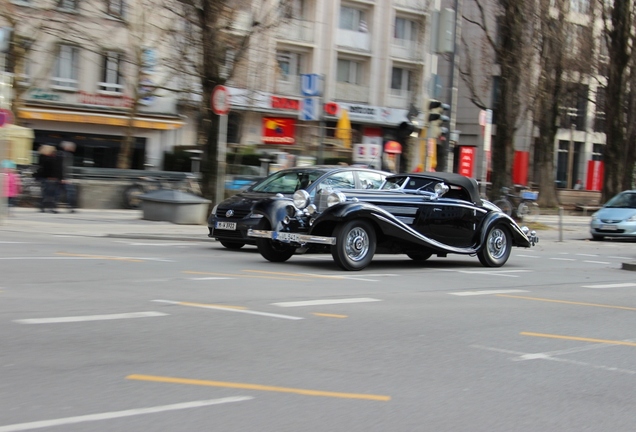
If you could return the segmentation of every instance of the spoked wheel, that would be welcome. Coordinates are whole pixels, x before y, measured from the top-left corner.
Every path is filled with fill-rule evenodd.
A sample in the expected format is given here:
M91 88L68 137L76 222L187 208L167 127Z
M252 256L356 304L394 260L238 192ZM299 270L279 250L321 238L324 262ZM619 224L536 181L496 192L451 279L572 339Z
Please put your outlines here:
M362 270L371 262L375 252L376 246L376 234L371 224L365 221L352 220L338 226L335 231L336 244L331 247L332 257L339 267L345 270L354 271Z
M535 202L522 202L519 206L517 212L520 219L524 222L535 222L538 218L540 214L540 210L538 204Z
M139 197L145 193L142 187L138 185L132 185L125 189L124 194L124 204L126 208L133 209L139 209L141 204L141 200Z
M422 251L418 251L416 252L408 252L407 255L410 258L415 261L421 262L425 261L431 257L432 256L432 252Z
M500 199L500 200L495 201L494 204L495 205L501 209L501 211L510 216L512 215L512 207L511 203L507 200Z
M237 250L242 248L245 244L244 242L237 242L224 240L220 240L221 245L228 249Z
M485 243L482 248L477 254L480 262L486 267L501 267L506 263L510 255L512 246L511 237L507 228L500 224L490 228L486 236Z

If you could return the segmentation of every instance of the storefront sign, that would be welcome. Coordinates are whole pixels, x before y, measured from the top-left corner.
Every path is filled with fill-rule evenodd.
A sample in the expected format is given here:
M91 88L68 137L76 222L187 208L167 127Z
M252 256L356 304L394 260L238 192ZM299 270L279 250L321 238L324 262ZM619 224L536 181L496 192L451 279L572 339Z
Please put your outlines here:
M474 177L474 168L476 148L467 146L461 146L459 153L459 165L458 170L460 175L470 177Z
M291 145L295 144L295 128L296 120L292 118L285 118L263 117L263 132L262 139L264 143L269 144Z
M359 143L353 145L353 163L370 164L379 164L381 157L382 147L381 143Z
M78 101L80 104L93 105L113 107L122 108L128 108L132 107L133 103L133 99L127 96L114 96L95 94L91 94L86 92L80 91L78 95Z
M286 97L271 96L271 108L276 109L289 110L298 111L300 106L300 101L295 99L285 98Z

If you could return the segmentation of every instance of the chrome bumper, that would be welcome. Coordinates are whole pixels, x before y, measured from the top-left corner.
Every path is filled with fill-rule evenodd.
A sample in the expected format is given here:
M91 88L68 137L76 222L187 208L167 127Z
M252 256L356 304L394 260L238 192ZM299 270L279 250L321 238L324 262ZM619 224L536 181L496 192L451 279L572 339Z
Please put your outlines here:
M314 244L331 245L336 245L336 237L330 237L316 236L304 234L280 232L276 231L261 230L249 229L247 233L248 237L271 239L285 243L297 243L302 245L310 243Z

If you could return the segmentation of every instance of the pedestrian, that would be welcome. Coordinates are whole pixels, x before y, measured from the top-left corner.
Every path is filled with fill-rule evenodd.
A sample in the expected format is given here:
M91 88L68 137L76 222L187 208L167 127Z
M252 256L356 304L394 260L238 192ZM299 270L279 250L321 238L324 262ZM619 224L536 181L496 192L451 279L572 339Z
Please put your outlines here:
M72 170L74 155L76 148L75 143L68 141L63 141L60 146L61 150L57 152L58 157L61 167L60 166L61 171L60 192L63 192L66 198L66 202L70 213L75 213L77 208L77 188L72 179Z
M39 154L39 167L36 173L36 178L40 180L42 187L42 198L40 204L40 212L50 211L52 213L58 213L57 208L57 200L59 188L59 184L61 179L61 171L59 162L56 156L56 148L51 144L41 145L38 150Z
M574 184L574 190L582 190L582 183L581 179L579 179L576 182L575 186Z
M2 194L3 200L6 196L10 213L10 208L16 206L21 187L20 175L16 171L16 164L10 160L3 160L0 164L2 170L3 182L3 192Z

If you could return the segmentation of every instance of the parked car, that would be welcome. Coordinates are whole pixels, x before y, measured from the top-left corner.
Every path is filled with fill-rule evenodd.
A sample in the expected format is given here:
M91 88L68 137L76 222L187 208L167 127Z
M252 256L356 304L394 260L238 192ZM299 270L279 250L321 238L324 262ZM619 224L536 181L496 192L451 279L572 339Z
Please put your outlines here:
M599 210L591 215L590 232L593 240L602 240L605 238L636 238L636 190L628 190L620 193L611 199Z
M295 192L292 198L276 197L259 202L252 209L252 214L262 216L261 226L249 230L248 235L257 240L258 250L265 259L274 262L285 262L295 253L314 251L330 252L337 265L345 270L361 270L370 264L375 253L405 254L413 260L424 261L433 255L445 257L449 254L476 255L485 267L500 267L507 262L513 246L531 248L538 240L536 233L518 225L514 220L489 201L480 199L477 182L473 179L450 173L416 173L388 176L379 190L365 191L323 190L321 194L313 195L302 189Z
M359 188L369 189L378 188L389 173L377 170L347 166L310 166L290 168L276 172L239 193L223 201L214 207L208 219L209 237L215 238L225 247L229 249L238 249L247 244L256 244L256 240L247 236L247 230L254 227L261 221L262 215L253 213L252 208L256 202L278 195L289 198L299 189L303 189L310 197L316 196L319 190L327 188L336 188L340 190Z

